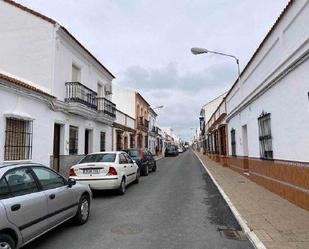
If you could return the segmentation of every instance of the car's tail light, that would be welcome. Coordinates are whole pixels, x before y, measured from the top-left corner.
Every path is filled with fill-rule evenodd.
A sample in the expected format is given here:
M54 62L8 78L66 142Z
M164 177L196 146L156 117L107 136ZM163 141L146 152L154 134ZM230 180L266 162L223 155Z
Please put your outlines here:
M111 176L109 175L117 175L117 172L115 168L113 167L109 167L109 170L107 174L107 175Z
M77 176L74 169L72 167L69 172L69 176Z

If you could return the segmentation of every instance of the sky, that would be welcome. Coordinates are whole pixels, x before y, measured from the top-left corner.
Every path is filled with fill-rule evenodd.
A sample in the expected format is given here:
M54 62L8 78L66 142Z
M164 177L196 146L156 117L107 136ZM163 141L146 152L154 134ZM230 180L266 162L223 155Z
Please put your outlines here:
M52 0L16 0L20 3L52 18L65 27L109 69L117 77L112 83L137 90L145 97L152 107L163 105L163 109L157 109L158 116L157 125L164 127L171 127L183 140L190 141L193 137L195 128L199 126L198 118L200 110L203 105L229 89L237 78L237 65L231 58L208 54L193 56L190 51L190 47L202 47L212 50L233 54L239 58L241 71L243 69L289 0Z

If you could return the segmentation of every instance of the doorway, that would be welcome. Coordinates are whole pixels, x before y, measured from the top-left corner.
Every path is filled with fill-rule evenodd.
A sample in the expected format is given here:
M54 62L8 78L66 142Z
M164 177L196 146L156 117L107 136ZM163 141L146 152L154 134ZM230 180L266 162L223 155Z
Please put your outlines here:
M53 169L59 172L60 166L60 138L61 126L62 125L54 123L54 131L53 148L53 166L52 164Z
M85 155L86 155L92 152L92 130L86 129L85 130L85 141L84 146L85 144L84 148L85 146L84 151Z
M248 157L248 142L247 129L247 125L243 125L242 127L242 131L243 145L243 155L244 157Z

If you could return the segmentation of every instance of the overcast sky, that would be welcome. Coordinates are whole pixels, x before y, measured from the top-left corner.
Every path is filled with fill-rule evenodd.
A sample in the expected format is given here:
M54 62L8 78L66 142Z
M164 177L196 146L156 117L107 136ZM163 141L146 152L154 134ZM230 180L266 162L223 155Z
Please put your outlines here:
M229 53L238 56L242 70L289 0L52 0L18 0L18 2L52 18L64 26L107 67L116 77L115 84L136 89L145 97L152 106L164 105L163 109L156 110L159 115L158 122L159 126L168 126L173 128L176 134L187 140L191 140L194 132L190 127L198 127L198 117L201 106L230 88L237 77L237 70L235 62L229 58L212 55L193 56L190 52L191 47L198 46Z

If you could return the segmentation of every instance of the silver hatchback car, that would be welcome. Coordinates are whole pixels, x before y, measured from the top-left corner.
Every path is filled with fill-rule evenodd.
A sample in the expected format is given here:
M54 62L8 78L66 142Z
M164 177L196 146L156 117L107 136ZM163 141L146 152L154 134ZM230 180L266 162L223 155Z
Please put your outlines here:
M13 164L9 165L0 165L0 249L15 249L21 247L43 234L71 218L79 225L83 224L88 220L92 196L90 188L86 185L78 184L72 179L67 180L60 175L49 168L39 164Z

